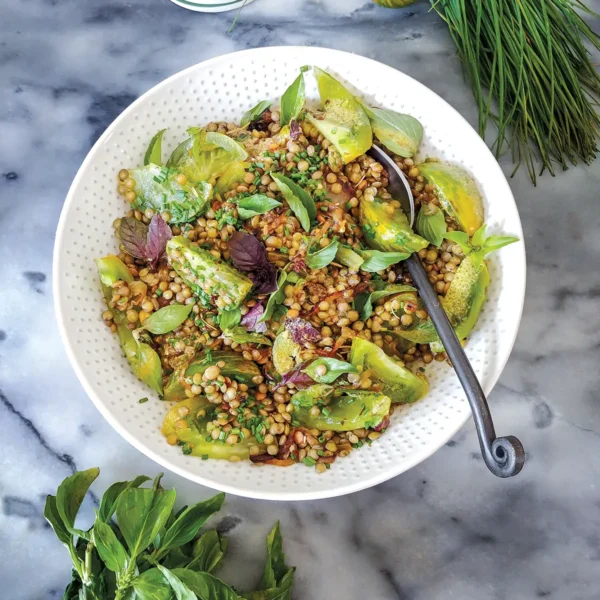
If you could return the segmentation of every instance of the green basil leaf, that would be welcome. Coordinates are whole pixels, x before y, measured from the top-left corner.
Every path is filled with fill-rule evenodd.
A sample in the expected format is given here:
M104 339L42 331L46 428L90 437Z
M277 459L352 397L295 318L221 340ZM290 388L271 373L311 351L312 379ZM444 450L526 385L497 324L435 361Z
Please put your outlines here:
M56 498L56 506L59 514L67 530L73 534L88 539L87 533L77 529L74 526L76 517L82 502L91 484L99 475L99 468L92 468L84 471L79 471L68 477L62 482L58 488Z
M272 341L267 337L259 333L249 332L243 327L238 326L232 329L223 331L223 336L232 340L233 342L241 344L246 343L250 343L262 345L272 346Z
M448 230L443 212L436 206L432 204L422 206L417 216L416 223L416 228L418 233L432 244L439 248L442 244L444 240L444 236Z
M92 538L101 559L109 570L118 573L124 569L128 559L128 555L121 543L117 538L112 528L101 520L97 519L94 525Z
M484 224L473 233L470 243L474 248L481 247L486 240L485 234L487 226L488 225Z
M162 153L161 149L162 143L162 139L166 129L162 129L155 134L151 140L147 150L145 154L144 161L144 165L154 164L159 166L163 166L162 159Z
M270 173L288 204L304 229L308 232L310 231L310 222L316 219L317 214L315 202L307 192L289 178L279 173Z
M240 323L241 319L241 312L239 308L232 308L234 309L224 310L220 313L219 322L219 326L223 331L228 330L234 327Z
M178 328L188 317L192 309L192 305L172 304L160 309L152 314L144 321L143 328L156 335L164 334Z
M151 568L133 579L132 583L132 587L135 592L135 600L173 600L173 592L171 587L168 582L158 568Z
M226 538L221 538L215 528L204 533L194 544L192 554L194 558L186 567L190 570L204 572L212 572L223 558L227 548L227 542Z
M447 239L456 243L461 247L465 255L469 254L473 250L469 242L469 237L467 233L460 231L449 231L443 236Z
M336 257L339 246L339 241L333 241L327 246L316 252L306 255L306 263L309 268L314 269L320 269L330 264Z
M323 357L311 362L309 366L302 371L309 375L312 379L318 383L331 384L341 375L349 373L356 373L357 369L349 363L333 358L327 358ZM327 370L323 375L318 374L318 367L325 366Z
M158 565L158 568L170 585L174 592L177 600L197 600L197 597L191 589L185 584L171 571L163 566Z
M175 490L163 491L157 491L150 489L131 488L122 492L117 502L116 514L119 527L130 551L130 555L134 558L148 547L168 518L175 501L176 494Z
M282 96L281 101L280 118L280 122L282 126L289 124L291 120L296 118L300 113L304 105L305 99L305 85L303 72L298 76L295 80L286 90Z
M290 568L285 563L285 556L283 552L283 544L279 526L279 522L277 522L267 537L267 558L262 578L258 589L263 589L276 588L282 580Z
M354 302L354 308L359 312L361 320L366 321L371 315L373 311L373 305L379 300L385 297L398 294L405 294L410 295L416 298L416 290L413 286L398 284L387 285L384 290L377 290L369 294L367 293L358 294Z
M485 241L483 245L483 250L486 254L493 251L497 250L505 246L519 241L519 238L510 236L489 236Z
M346 246L340 244L337 251L335 259L337 262L347 267L352 271L357 272L360 268L364 261L364 259L356 252L350 248Z
M278 587L255 591L244 595L249 600L291 600L292 594L292 589L294 580L295 568L290 568L281 581L280 585Z
M361 266L361 270L368 272L376 272L381 271L394 264L407 259L410 255L409 253L395 252L384 252L376 250L367 250L360 253L364 261Z
M278 201L269 197L265 194L255 194L249 197L243 198L237 201L238 209L238 213L241 219L247 219L264 214L282 205L281 202Z
M282 304L285 298L284 289L288 274L288 273L282 270L277 280L278 289L269 296L263 315L258 320L258 322L263 322L270 319L276 306Z
M163 392L162 369L160 358L156 351L149 345L145 343L139 343L136 351L134 360L130 362L132 370L137 377L162 396Z
M233 589L216 577L208 573L196 572L186 569L175 569L171 572L177 577L202 600L243 600Z
M268 100L263 100L244 114L240 122L240 126L244 127L250 123L255 121L259 119L264 112L271 106L272 102Z
M114 483L105 491L101 499L98 514L99 519L106 523L110 520L116 508L116 504L119 496L124 490L132 487L136 488L145 482L150 480L150 478L146 476L137 476L134 480Z
M43 514L46 519L54 531L59 541L68 547L72 542L72 537L57 509L56 501L56 497L48 494L45 504Z
M412 157L417 151L422 139L423 133L423 128L420 122L412 116L386 109L370 108L362 105L369 118L373 132L378 139L387 149L396 154L403 157Z
M184 567L188 568L188 564L190 563L190 557L183 552L181 548L174 548L169 550L161 561L164 566L170 569L172 569L180 567ZM153 546L157 547L160 545L160 534L159 534Z
M181 546L192 540L209 517L220 510L225 497L224 493L221 493L207 500L196 504L186 509L166 532L163 537L160 547L161 551L172 548Z

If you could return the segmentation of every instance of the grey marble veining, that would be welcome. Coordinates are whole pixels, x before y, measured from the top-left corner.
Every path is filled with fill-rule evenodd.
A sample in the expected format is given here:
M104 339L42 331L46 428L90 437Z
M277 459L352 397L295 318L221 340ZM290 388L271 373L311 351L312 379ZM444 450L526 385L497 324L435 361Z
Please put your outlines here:
M69 558L41 517L44 499L72 470L97 465L103 469L95 494L115 480L158 471L158 467L127 444L102 419L76 380L60 343L51 298L51 254L56 223L70 182L92 143L123 108L163 78L197 62L230 51L266 45L321 45L361 53L403 70L440 94L474 124L476 111L445 28L424 2L401 11L388 11L363 0L258 0L245 9L234 32L226 33L234 14L203 15L185 11L165 0L5 0L0 5L0 380L0 597L12 600L59 598L69 577ZM321 600L329 597L413 600L527 600L531 599L592 600L599 596L600 538L600 343L600 238L599 161L588 168L574 168L555 178L544 176L534 189L523 170L509 181L520 206L528 252L528 290L522 325L513 355L490 400L499 432L519 435L529 456L525 471L515 480L501 481L488 474L481 460L472 426L465 427L447 446L415 469L376 488L338 499L290 504L259 502L229 496L222 525L231 532L231 554L224 573L236 584L251 586L262 567L264 538L275 518L281 519L289 561L298 566L295 599ZM212 492L171 475L165 477L188 503ZM90 518L94 502L88 498L83 511ZM512 170L508 160L502 161L507 176ZM599 0L587 4L598 11Z

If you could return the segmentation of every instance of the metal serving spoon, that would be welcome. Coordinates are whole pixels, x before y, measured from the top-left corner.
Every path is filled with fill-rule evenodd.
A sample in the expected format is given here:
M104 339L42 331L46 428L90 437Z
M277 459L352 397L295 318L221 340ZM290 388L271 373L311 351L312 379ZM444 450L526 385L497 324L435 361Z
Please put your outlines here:
M475 373L431 284L427 273L417 255L413 254L405 262L420 296L465 392L471 408L484 460L490 471L499 477L510 477L519 473L523 467L525 455L521 442L515 436L497 437L485 395ZM408 182L400 169L386 153L377 146L373 146L369 153L374 158L387 167L389 184L387 188L391 195L400 202L412 228L415 216L414 200Z

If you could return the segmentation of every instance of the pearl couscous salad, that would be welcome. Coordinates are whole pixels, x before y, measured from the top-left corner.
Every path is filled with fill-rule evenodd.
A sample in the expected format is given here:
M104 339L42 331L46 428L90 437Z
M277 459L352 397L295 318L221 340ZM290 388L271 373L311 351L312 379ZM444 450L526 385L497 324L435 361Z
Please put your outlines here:
M302 463L324 473L336 459L383 436L396 406L417 401L427 394L426 364L446 360L444 349L402 262L417 252L460 339L466 340L478 320L489 281L485 255L516 239L502 236L486 237L482 199L472 177L457 165L431 160L418 164L415 159L424 129L414 117L366 105L329 74L316 67L305 68L276 103L265 100L247 112L239 123L213 123L188 129L188 136L163 163L161 130L151 140L142 166L121 169L117 176L117 190L127 203L127 212L113 223L120 252L96 260L106 306L101 318L117 336L133 373L169 405L162 429L167 443L192 456L283 466ZM408 178L417 208L416 232L411 229L398 201L387 192L387 170L367 153L374 143L385 149ZM310 110L305 104L305 79L313 72L320 94L320 109Z

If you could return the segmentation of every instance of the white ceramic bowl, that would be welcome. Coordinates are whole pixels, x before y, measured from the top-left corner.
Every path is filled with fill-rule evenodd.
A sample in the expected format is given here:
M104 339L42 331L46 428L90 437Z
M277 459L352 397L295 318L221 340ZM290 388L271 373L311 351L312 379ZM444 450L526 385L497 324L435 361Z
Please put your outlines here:
M181 7L194 11L212 13L222 12L239 9L250 4L253 0L170 0Z
M92 148L73 181L59 221L54 254L54 289L57 318L69 358L85 390L106 419L130 443L164 467L201 484L242 496L282 500L314 499L345 494L372 486L403 472L427 458L452 437L470 417L469 405L451 368L436 362L429 367L430 391L422 401L396 411L389 429L377 442L352 452L321 475L301 464L286 468L252 466L250 462L205 461L182 454L180 448L167 445L159 429L168 406L159 401L131 372L115 338L100 320L103 307L94 259L117 249L111 223L127 209L116 190L116 174L120 168L141 165L148 141L159 128L168 128L164 141L167 153L183 138L187 127L220 120L237 121L249 107L268 97L276 102L304 64L315 64L333 74L370 103L414 115L424 124L425 136L421 154L443 158L464 165L476 179L485 198L486 221L491 232L523 236L514 198L499 166L480 137L456 111L428 88L402 73L368 58L323 48L283 47L249 50L212 59L174 75L147 92L120 115ZM466 350L486 393L490 393L509 357L518 329L525 289L525 256L523 243L511 245L490 256L491 283L483 312ZM319 98L311 76L307 77L307 96ZM139 405L139 397L150 396L152 401Z

